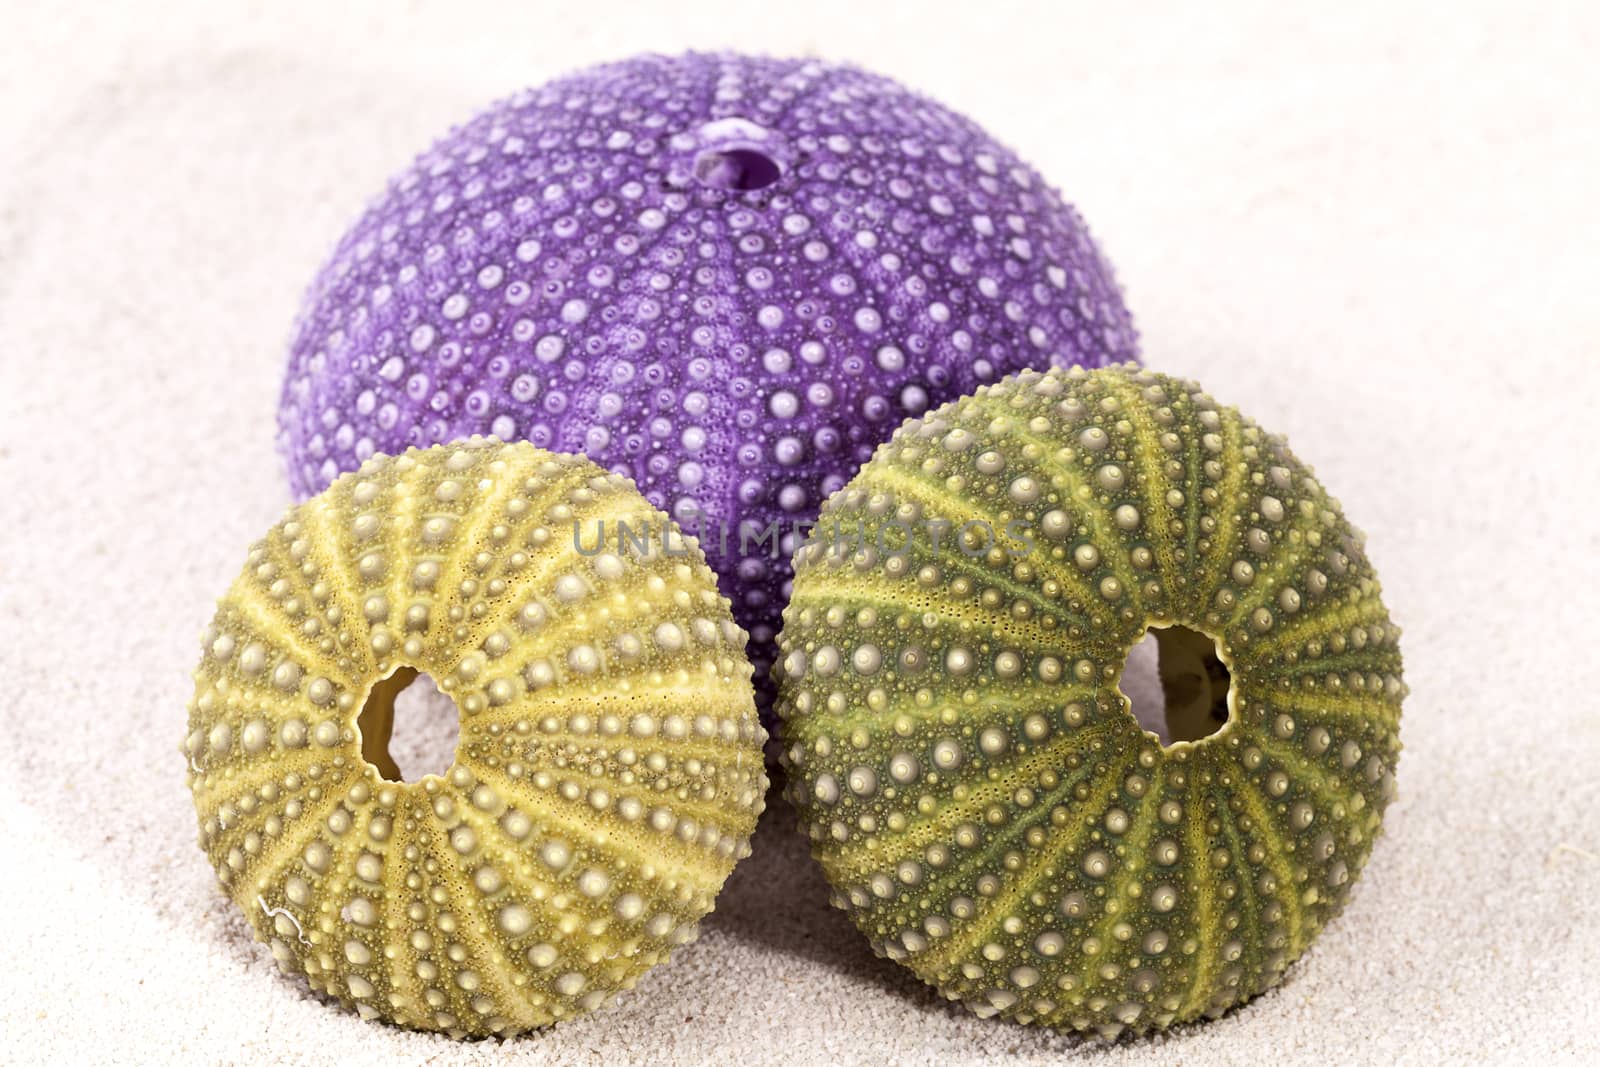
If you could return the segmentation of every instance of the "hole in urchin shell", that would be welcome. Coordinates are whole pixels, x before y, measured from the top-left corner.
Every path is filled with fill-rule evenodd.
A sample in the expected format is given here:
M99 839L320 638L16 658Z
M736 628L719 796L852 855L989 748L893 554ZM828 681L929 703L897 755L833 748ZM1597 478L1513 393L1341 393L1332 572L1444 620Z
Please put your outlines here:
M749 191L762 189L775 183L781 176L781 168L775 160L755 148L743 147L706 149L694 159L694 176L700 183L714 188L736 191Z
M440 691L431 676L403 666L374 685L357 720L361 738L362 756L388 781L415 782L429 775L442 776L453 763L459 738L460 712L452 699Z
M1230 717L1232 679L1215 640L1204 633L1177 625L1149 629L1130 651L1117 684L1141 728L1158 737L1163 747L1202 740L1220 731Z

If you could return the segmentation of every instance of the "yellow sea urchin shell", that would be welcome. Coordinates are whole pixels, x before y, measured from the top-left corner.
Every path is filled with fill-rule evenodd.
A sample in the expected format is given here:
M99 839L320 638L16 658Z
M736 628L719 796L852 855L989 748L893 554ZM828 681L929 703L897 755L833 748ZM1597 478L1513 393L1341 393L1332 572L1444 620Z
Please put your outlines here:
M371 1017L460 1035L521 1032L596 1007L692 936L737 859L747 854L766 785L745 640L695 542L662 535L668 521L625 480L583 459L480 439L373 460L292 511L254 547L206 633L184 750L204 848L221 883L282 967ZM396 688L419 670L455 699L462 716L456 759L444 776L397 782L381 735ZM645 548L596 544L601 522L611 531L619 520L657 531Z
M881 952L980 1012L1112 1035L1219 1013L1273 985L1344 903L1392 795L1403 684L1397 638L1357 532L1287 445L1186 382L1129 366L1090 372L1023 373L905 425L824 509L816 537L800 551L781 643L780 709L791 792L840 904ZM1159 628L1170 723L1182 739L1166 745L1139 726L1117 684L1129 651L1148 628ZM1211 733L1213 708L1227 721Z

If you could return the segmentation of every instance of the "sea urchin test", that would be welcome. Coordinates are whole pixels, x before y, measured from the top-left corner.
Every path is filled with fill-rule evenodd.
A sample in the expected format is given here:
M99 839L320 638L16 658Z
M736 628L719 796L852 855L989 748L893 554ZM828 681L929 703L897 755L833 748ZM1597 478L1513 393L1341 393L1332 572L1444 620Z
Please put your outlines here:
M761 686L786 591L797 520L808 520L902 420L1021 368L1131 359L1136 339L1111 272L1079 217L1037 173L967 119L876 74L820 61L690 55L646 56L579 72L497 103L425 151L347 233L306 294L281 395L280 440L294 491L307 496L372 455L482 433L581 454L632 478L651 502L702 535L700 541L751 641Z
M790 789L836 897L877 950L978 1012L1110 1035L1217 1014L1272 986L1345 903L1393 793L1403 682L1398 640L1360 537L1319 482L1281 440L1183 380L1126 367L1020 374L905 425L823 510L817 535L800 551L780 644L779 697ZM1125 660L1148 629L1156 633L1165 706L1163 737L1142 728L1118 686Z
M281 966L372 1018L459 1035L511 1034L595 1008L690 938L748 843L764 799L763 741L741 632L694 542L680 539L666 551L581 554L571 534L576 522L664 520L626 479L579 458L479 439L373 460L290 512L256 544L206 632L184 748L202 844L222 885ZM454 761L443 775L402 782L387 751L396 692L421 671L456 702L462 722Z

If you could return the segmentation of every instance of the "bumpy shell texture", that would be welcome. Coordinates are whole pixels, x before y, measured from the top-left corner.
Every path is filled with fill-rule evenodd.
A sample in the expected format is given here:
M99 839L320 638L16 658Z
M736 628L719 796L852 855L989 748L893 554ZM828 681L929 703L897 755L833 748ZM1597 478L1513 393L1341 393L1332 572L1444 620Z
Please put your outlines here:
M580 458L476 439L371 462L289 513L256 544L206 632L184 747L203 846L222 884L281 967L373 1018L460 1035L508 1034L547 1024L602 1004L692 936L737 859L747 854L766 784L745 639L695 545L660 535L665 519L623 478ZM456 702L462 718L455 760L444 775L396 782L385 747L395 689L424 671ZM647 551L619 551L611 530L619 519L657 531Z
M965 118L874 73L812 60L652 55L582 71L496 104L425 151L347 233L310 288L295 334L279 412L280 440L294 491L309 495L371 455L483 433L585 455L632 478L649 500L691 528L704 515L703 545L750 643L762 686L789 578L791 520L810 518L903 419L1024 368L1133 358L1136 338L1111 272L1077 214L1035 171Z
M1273 985L1346 901L1393 791L1403 684L1397 638L1357 531L1286 444L1187 382L1130 367L1022 374L905 425L824 509L816 538L802 549L781 640L779 703L790 789L840 905L882 953L977 1011L1112 1036L1219 1013ZM1232 684L1217 732L1166 746L1139 726L1117 684L1129 652L1148 627L1184 627L1213 639Z

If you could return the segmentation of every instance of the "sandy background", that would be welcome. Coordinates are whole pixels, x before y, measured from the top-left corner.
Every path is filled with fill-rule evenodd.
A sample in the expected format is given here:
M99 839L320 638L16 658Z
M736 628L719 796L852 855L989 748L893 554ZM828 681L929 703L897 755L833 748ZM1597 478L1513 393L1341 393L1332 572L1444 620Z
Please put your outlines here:
M1262 5L1112 18L1107 7L867 4L609 5L237 4L70 14L9 0L0 19L0 603L0 742L10 785L0 822L0 1062L654 1063L1273 1062L1428 1063L1454 1059L1598 1062L1600 967L1600 661L1586 637L1600 575L1596 458L1600 341L1600 13L1452 5L1449 19L1344 3L1312 21ZM504 92L594 60L699 44L843 56L881 68L966 110L1036 162L1082 208L1122 275L1152 365L1192 375L1292 440L1367 532L1404 639L1409 684L1399 800L1351 907L1277 991L1217 1023L1108 1047L962 1014L870 954L826 898L786 811L773 811L698 942L611 1011L510 1043L465 1045L361 1023L282 978L219 893L197 849L178 748L199 630L254 537L288 501L273 441L273 410L289 327L303 284L366 199L430 137Z

